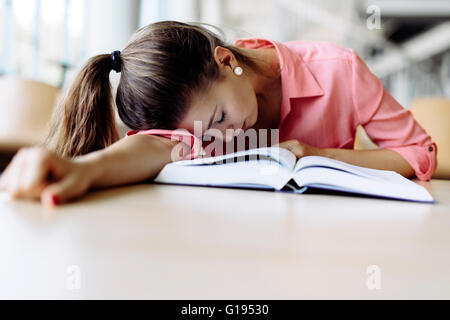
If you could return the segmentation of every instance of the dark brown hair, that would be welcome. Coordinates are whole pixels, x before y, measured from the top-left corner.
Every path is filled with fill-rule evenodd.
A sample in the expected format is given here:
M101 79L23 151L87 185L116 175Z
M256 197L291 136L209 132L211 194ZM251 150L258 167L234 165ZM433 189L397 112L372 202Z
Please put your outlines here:
M219 46L229 49L240 63L255 70L260 71L257 64L238 48L228 45L214 33L199 24L190 24L174 21L162 21L146 26L135 33L121 53L121 76L116 95L116 105L120 118L129 128L138 130L159 129L174 129L187 113L193 94L209 89L210 85L220 77L219 69L214 59L214 49ZM113 97L109 77L112 67L110 54L96 56L90 59L78 74L66 95L56 109L52 118L49 135L46 140L46 146L62 157L73 157L83 155L107 147L119 139L114 120Z

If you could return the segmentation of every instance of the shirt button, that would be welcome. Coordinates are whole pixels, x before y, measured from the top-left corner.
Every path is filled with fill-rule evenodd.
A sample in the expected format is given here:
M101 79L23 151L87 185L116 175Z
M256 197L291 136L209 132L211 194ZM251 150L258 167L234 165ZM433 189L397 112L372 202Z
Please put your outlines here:
M433 152L434 149L433 146L430 146L428 150L430 151L428 152Z

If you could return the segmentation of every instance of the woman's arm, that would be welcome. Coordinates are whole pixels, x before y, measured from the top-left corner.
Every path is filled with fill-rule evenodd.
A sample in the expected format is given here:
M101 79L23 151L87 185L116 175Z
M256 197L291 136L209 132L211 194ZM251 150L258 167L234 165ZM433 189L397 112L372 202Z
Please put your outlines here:
M430 180L437 166L437 146L432 139L413 117L412 112L400 105L384 87L382 83L369 69L355 52L351 51L349 62L351 66L352 82L351 80L353 104L356 116L354 124L355 128L359 125L363 127L369 138L381 149L376 151L350 151L350 155L344 152L329 151L331 155L352 161L366 163L373 167L378 167L392 169L408 177L410 172L403 160L398 158L396 154L400 155L412 167L415 176L424 181ZM387 149L395 153L391 158ZM357 156L361 154L361 160Z
M274 146L286 148L291 151L299 158L306 156L321 156L330 158L358 166L382 170L388 170L396 172L407 178L412 178L415 176L415 172L408 162L399 154L394 151L385 149L371 150L357 150L343 149L325 148L323 149L314 147L303 143L297 140L289 140Z
M316 155L330 158L342 161L351 164L364 167L382 170L388 170L396 172L407 178L411 178L415 177L415 172L408 162L400 155L394 151L385 149L371 150L361 150L339 149L318 149Z
M15 198L40 199L43 204L51 207L58 204L63 203L83 195L92 187L107 187L128 184L154 178L167 163L181 159L184 154L177 154L173 151L185 151L184 148L173 148L183 144L166 138L150 135L134 135L118 141L114 144L107 148L90 154L72 159L64 159L43 148L27 148L21 149L3 173L0 181L1 189L9 193Z
M138 182L156 177L163 167L170 162L182 159L172 159L172 152L173 148L178 143L169 139L151 135L134 135L118 141L106 149L73 159L74 161L81 164L85 164L92 167L92 187L105 187L116 186Z

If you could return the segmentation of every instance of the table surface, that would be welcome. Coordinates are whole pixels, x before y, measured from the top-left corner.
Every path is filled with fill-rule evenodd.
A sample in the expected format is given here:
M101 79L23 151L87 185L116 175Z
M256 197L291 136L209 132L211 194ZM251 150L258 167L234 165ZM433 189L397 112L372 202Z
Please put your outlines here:
M10 200L8 194L0 194L0 298L117 299L390 299L409 298L413 299L450 298L450 181L434 180L424 184L437 200L437 204L428 204L335 195L312 194L300 195L266 191L146 184L136 185L93 192L78 201L54 210L46 209L36 202Z

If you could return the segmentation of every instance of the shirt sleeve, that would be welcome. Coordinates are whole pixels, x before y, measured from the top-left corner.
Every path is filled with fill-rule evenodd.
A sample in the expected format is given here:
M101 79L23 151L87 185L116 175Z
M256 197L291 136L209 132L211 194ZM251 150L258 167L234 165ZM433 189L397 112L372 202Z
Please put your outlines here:
M402 107L389 93L383 86L381 82L369 69L357 54L353 50L349 49L351 53L352 91L354 105L359 124L363 126L371 140L381 148L391 150L400 154L411 166L420 180L430 180L437 166L437 146L426 132L417 122L410 111Z

